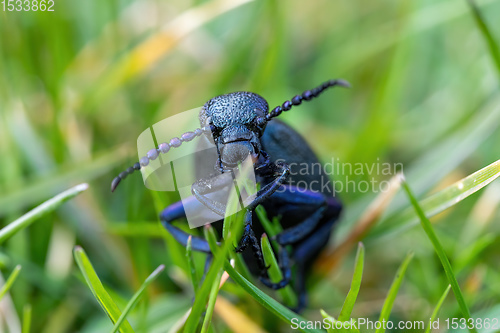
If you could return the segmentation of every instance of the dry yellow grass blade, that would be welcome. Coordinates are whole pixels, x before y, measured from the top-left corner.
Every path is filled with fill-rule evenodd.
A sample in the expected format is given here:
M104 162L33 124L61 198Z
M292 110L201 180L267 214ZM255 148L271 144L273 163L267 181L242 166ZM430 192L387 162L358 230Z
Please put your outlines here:
M169 330L168 333L174 333L181 332L184 325L191 312L192 308L190 308Z
M218 316L224 320L224 321L233 332L238 333L263 333L267 332L258 325L253 321L244 313L223 297L218 297L215 306L215 311Z
M399 173L392 177L387 190L379 194L356 223L354 228L343 242L334 249L329 251L324 251L316 262L316 267L317 271L325 275L332 271L358 242L362 240L364 236L368 233L384 212L399 189L402 181L402 175Z

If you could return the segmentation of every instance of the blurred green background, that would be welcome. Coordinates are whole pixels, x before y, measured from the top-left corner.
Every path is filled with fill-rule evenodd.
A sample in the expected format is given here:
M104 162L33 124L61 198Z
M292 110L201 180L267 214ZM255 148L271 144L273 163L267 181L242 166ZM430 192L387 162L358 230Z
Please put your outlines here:
M25 305L32 306L31 332L107 332L113 326L91 294L75 264L71 251L76 244L84 248L109 293L122 308L141 283L161 263L168 268L151 287L128 319L137 332L166 332L186 312L195 297L187 277L182 247L158 227L157 213L179 197L176 193L153 193L144 188L140 176L130 177L113 195L108 189L114 176L136 159L136 137L150 125L182 111L198 107L216 95L239 90L253 91L265 97L272 107L330 78L345 78L353 89L329 91L280 117L305 136L323 162L336 158L345 163L403 163L406 178L419 197L432 193L500 158L500 118L499 71L465 0L349 1L151 1L55 1L54 12L0 12L0 226L5 226L35 206L72 185L88 181L89 190L15 235L0 247L0 263L5 280L17 263L24 268L0 307L0 328L17 333ZM365 238L366 253L363 283L353 316L377 318L396 270L408 251L416 252L391 314L394 319L427 320L448 283L431 245L420 228L395 223L390 228L381 223ZM435 228L454 267L473 316L500 317L499 221L500 184L495 183L434 218ZM327 277L317 280L310 288L310 305L303 315L311 319L321 318L318 308L337 314L351 283L354 251ZM231 311L249 314L256 325L267 332L290 331L290 327L280 322L233 283L227 283L220 295L232 303ZM377 193L343 192L339 195L347 208L334 238L340 243ZM500 1L488 0L476 2L496 40L500 42ZM459 317L458 306L450 294L440 312L442 318ZM213 319L216 332L235 331L226 318L216 311ZM394 211L409 204L404 195L397 196L389 210ZM350 176L357 181L370 179L374 175ZM381 181L389 176L375 175Z

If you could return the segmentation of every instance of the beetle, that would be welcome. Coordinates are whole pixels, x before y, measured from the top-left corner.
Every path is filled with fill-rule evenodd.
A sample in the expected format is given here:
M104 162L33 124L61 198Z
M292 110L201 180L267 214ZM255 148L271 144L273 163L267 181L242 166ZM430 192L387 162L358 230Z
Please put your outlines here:
M246 206L244 230L236 252L243 252L244 259L254 274L258 275L263 284L273 289L283 288L292 281L292 265L295 269L294 285L299 297L297 311L306 305L305 279L313 261L328 242L332 229L342 210L342 204L335 195L334 187L322 167L315 173L304 174L298 171L299 167L319 165L318 158L302 136L289 126L275 118L303 102L312 100L328 88L337 86L350 87L349 83L340 79L327 81L313 89L307 90L269 111L268 103L262 96L249 92L235 92L214 97L204 104L199 114L200 128L182 135L149 151L147 155L113 179L111 186L112 192L127 175L146 166L160 154L200 136L211 137L218 153L202 157L212 160L215 170L221 173L228 172L250 155L252 159L256 180L261 186ZM278 257L283 279L276 283L271 282L267 276L258 239L263 235L264 230L254 211L259 204L263 206L269 218L279 217L284 230L274 238L280 247ZM219 229L226 210L225 204L212 199L209 194L219 190L225 185L212 175L200 173L191 188L192 196L187 201L205 207L220 216ZM160 214L162 224L178 242L185 246L190 235L174 226L173 222L186 216L183 203L179 201L165 208ZM209 244L202 238L191 235L193 250L211 254ZM291 183L290 174L295 177Z

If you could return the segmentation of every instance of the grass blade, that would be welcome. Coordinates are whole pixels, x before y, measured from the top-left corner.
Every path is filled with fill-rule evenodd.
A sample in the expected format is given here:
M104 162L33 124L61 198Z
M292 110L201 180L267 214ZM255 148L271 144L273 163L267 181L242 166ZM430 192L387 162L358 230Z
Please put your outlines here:
M32 308L30 304L26 304L23 309L23 314L22 329L22 333L30 333L32 314Z
M196 274L196 270L194 262L194 260L192 252L192 236L189 236L187 243L186 250L186 257L188 264L188 272L190 279L192 283L195 294L198 288L199 281Z
M89 181L107 173L126 156L126 151L125 147L112 148L109 152L101 154L91 161L85 163L81 162L75 165L59 170L56 174L49 177L44 177L39 180L35 180L31 183L26 184L26 186L7 192L2 192L0 198L0 215L6 215L20 209L34 205L45 199L48 193L57 193L71 184L79 182L83 180Z
M101 306L113 323L117 322L121 315L121 313L118 307L107 292L102 284L93 267L84 250L80 246L76 246L73 252L76 261L86 281L94 296ZM120 332L125 333L134 332L127 320L124 320L120 328Z
M488 45L490 52L499 75L500 77L500 49L495 41L494 37L484 19L477 5L474 0L466 0L472 12L475 21L482 34Z
M355 261L355 266L352 280L350 289L340 312L338 319L338 321L347 321L349 320L358 295L361 284L363 271L364 261L364 256L365 250L363 245L361 242L358 244L358 248Z
M233 251L241 236L243 230L245 210L239 210L239 198L234 188L230 194L227 202L226 211L226 215L224 219L223 231L223 240L220 246L217 243L217 237L213 228L210 224L204 226L204 235L210 247L212 253L215 258L210 267L201 286L198 290L191 312L185 324L184 332L190 333L195 331L210 296L213 284L219 273L223 268L231 251ZM238 212L230 216L230 212ZM247 174L248 169L241 174ZM252 165L250 163L247 168Z
M435 318L436 318L439 311L451 288L451 285L448 285L448 286L436 305L436 306L431 316L429 321L429 325L426 330L425 333L430 333L432 328L430 324L430 323L434 322Z
M341 322L340 320L336 320L335 318L331 316L322 309L321 308L320 312L323 318L329 321L330 327L327 327L327 331L328 333L345 332L359 333L360 332L356 327L345 324L344 325L336 324Z
M209 224L205 224L203 228L204 236L207 241L212 252L213 253L217 252L218 251L217 238L214 228Z
M195 301L185 325L184 332L195 332L199 322L199 318L201 317L207 303L207 300L209 297L212 285L211 283L216 279L218 272L222 263L222 255L221 258L216 257L211 266L205 277L205 279L201 285L195 297Z
M234 249L234 243L235 239L239 239L242 230L243 218L242 212L241 211L227 218L224 222L225 224L228 219L233 220L231 223L231 229L228 233L228 235L221 246L217 246L212 231L209 226L204 231L212 249L216 248L213 254L215 258L212 263L205 277L205 279L198 290L191 312L186 322L184 330L186 332L193 332L195 331L207 303L212 287L212 282L216 279L219 272L222 268L230 250ZM228 207L234 207L229 205L238 203L238 201L230 199Z
M481 189L499 177L500 177L500 159L477 171L440 191L422 200L419 204L426 216L431 217L458 203ZM407 228L418 224L419 218L412 207L408 207L399 213L394 214L388 221L384 222L378 230L374 232L373 237L379 237L383 238L400 231L402 226Z
M271 246L267 234L263 234L261 238L261 245L264 261L266 266L269 267L268 272L271 282L277 283L283 279L282 273ZM281 296L285 304L292 308L297 305L298 301L297 297L290 285L283 288L278 290L278 292ZM283 251L287 251L284 248Z
M121 325L124 321L129 312L133 309L139 300L141 296L145 290L158 276L165 268L165 265L160 265L148 276L139 289L133 296L122 313L110 333L114 333L119 330Z
M393 305L402 282L407 268L409 264L413 257L413 253L409 253L404 260L400 267L399 267L393 282L391 286L383 306L380 316L379 321L382 322L383 320L388 321ZM385 328L383 326L375 331L377 333L381 333L385 332Z
M88 188L88 184L83 183L69 189L53 197L30 211L0 230L0 245L16 233L32 224L37 219L53 211L65 202L84 191Z
M212 282L212 285L210 291L207 308L203 322L201 332L203 333L207 333L209 329L218 293L221 279L223 271L222 268L219 268L215 278ZM214 228L210 224L204 225L204 235L206 239L209 244L212 253L216 253L218 250L217 241L217 237Z
M484 187L500 176L500 160L498 160L484 168L479 170L444 189L422 201L421 206L426 212L428 214L435 215L463 200Z
M476 151L481 143L494 133L500 123L500 95L495 95L462 126L440 143L417 159L405 173L408 179L412 179L418 186L417 193L422 194L432 190L437 182L441 180L452 171L466 158ZM399 234L418 224L419 220L414 211L411 207L405 207L407 203L405 196L401 195L394 198L393 203L387 208L387 217L383 217L380 223L372 230L364 241L365 245L370 240L385 240L394 238ZM357 219L359 214L368 204L367 200L357 200L351 204L351 208L346 210L343 222L344 228L340 224L335 237L338 242L343 240L349 228ZM439 204L436 208L434 215L457 203L454 198L444 199L448 200L445 205ZM427 207L423 206L424 210L428 213ZM469 191L468 195L475 193ZM493 175L491 179L498 177ZM476 191L481 189L476 187ZM497 167L497 173L500 172Z
M403 186L415 210L421 221L422 228L423 228L432 244L441 262L448 280L455 295L463 316L468 320L471 318L469 310L455 276L450 263L443 248L432 227L431 223L426 216L410 189L407 183L404 180ZM468 329L471 332L477 332L477 330L473 327Z
M207 333L209 330L214 309L219 289L219 287L223 271L219 269L216 279L214 279L210 293L208 304L201 331L201 333Z
M12 272L8 278L5 283L0 290L0 300L2 299L4 295L8 292L17 278L20 272L21 268L21 266L19 265L17 265Z
M278 234L283 230L280 224L277 220L273 220L272 223L267 217L267 215L263 206L260 205L256 207L255 212L258 217L260 222L263 226L264 229L267 234L271 239ZM271 241L275 249L279 248L279 244L275 241L273 240Z
M247 280L232 267L229 262L225 262L224 268L231 278L239 285L258 302L271 312L281 319L289 325L296 321L298 322L305 321L307 320L284 306L266 294L254 285ZM303 332L315 332L319 333L324 331L320 330L303 328L297 328Z

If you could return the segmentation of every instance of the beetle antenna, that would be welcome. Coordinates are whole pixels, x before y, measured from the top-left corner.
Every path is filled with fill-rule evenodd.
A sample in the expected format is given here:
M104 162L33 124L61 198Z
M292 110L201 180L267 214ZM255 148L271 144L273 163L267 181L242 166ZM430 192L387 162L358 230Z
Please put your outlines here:
M280 106L275 107L273 110L266 115L266 120L268 121L275 117L279 116L282 112L290 110L292 106L299 105L304 101L308 101L320 95L326 88L337 86L341 86L346 88L350 88L350 84L346 81L341 79L336 79L327 81L313 89L304 91L301 95L297 95L292 98L291 101L287 100Z
M182 134L180 138L176 137L172 138L169 143L161 143L156 149L152 149L147 152L146 156L142 157L139 161L119 174L118 176L114 178L111 184L111 191L113 192L122 180L135 171L139 170L143 167L149 166L149 162L154 160L158 157L160 153L164 154L168 152L172 147L175 148L179 147L183 142L188 142L192 140L196 137L207 131L211 131L209 127L202 128L198 128L193 131L189 131L183 134Z

